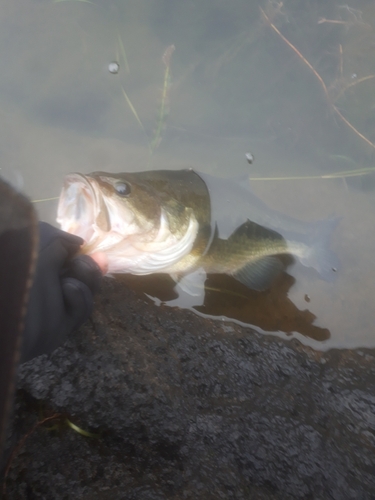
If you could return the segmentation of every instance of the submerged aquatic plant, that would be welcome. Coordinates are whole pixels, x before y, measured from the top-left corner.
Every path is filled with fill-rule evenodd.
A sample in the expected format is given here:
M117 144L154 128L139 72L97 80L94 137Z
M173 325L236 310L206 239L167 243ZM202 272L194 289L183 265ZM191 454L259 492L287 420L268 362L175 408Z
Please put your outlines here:
M121 88L125 99L129 107L137 121L142 130L145 131L145 130L137 112L135 108L127 94L123 86L121 84Z
M166 50L163 55L162 60L166 68L165 70L161 101L158 116L156 127L153 136L150 147L150 155L152 155L154 151L159 145L162 139L162 133L165 126L167 117L169 113L169 92L171 84L171 80L170 65L171 57L176 47L172 44Z
M149 156L150 160L156 149L157 149L161 142L166 122L169 112L169 92L171 85L171 73L170 69L171 57L176 47L173 45L168 46L162 57L162 61L165 66L165 70L160 104L157 116L156 124L153 133L152 137L149 141ZM122 92L126 102L141 129L146 133L145 128L134 105L133 104L123 85L121 85ZM119 33L118 34L118 44L123 61L124 61L125 67L128 73L130 72L127 58L125 48Z
M356 136L365 144L375 151L375 144L367 137L358 130L342 113L336 105L334 100L332 100L331 95L327 86L321 75L299 50L282 34L262 8L259 9L264 20L268 25L283 41L299 58L312 73L318 81L324 94L326 101L332 110L336 117L338 117L350 130ZM347 9L351 16L357 16L356 19L361 21L361 18L357 14L362 12L345 6L341 6ZM338 94L340 95L350 87L360 82L355 82L349 85L345 85L343 90ZM368 75L368 76L361 78L361 82L373 79L375 75ZM340 46L340 73L342 73L342 46ZM338 97L336 96L336 101Z
M127 57L124 45L121 37L119 32L117 32L118 37L117 35L118 46L120 50L121 56L122 56L127 73L130 73L130 71Z

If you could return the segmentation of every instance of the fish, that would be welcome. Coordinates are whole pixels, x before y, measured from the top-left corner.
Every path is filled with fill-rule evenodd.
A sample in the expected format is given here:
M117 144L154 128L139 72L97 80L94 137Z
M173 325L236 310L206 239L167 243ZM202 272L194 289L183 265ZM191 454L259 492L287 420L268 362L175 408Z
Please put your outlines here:
M144 275L156 273L167 273L177 282L198 272L228 274L252 290L263 291L270 287L274 279L286 266L284 255L299 259L303 265L314 268L323 279L331 280L338 268L338 258L328 247L330 237L338 222L337 218L309 223L292 218L271 209L252 192L247 179L236 180L219 178L190 169L116 173L94 172L90 174L72 173L65 177L58 205L57 220L62 230L81 236L85 240L81 252L88 255L98 252L104 252L108 260L108 274L125 273Z

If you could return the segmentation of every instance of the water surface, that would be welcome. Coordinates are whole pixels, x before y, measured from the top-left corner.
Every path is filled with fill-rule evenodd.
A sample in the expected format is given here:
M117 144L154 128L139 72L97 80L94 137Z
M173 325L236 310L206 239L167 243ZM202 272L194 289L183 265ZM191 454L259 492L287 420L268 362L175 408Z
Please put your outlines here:
M64 173L103 170L112 172L189 167L223 177L249 175L255 193L273 208L308 222L334 215L342 217L330 243L342 263L334 284L322 280L299 264L282 276L268 293L248 292L229 279L211 276L206 284L205 303L188 304L200 313L232 318L271 333L300 339L316 348L375 346L374 319L375 274L372 258L375 246L372 216L375 206L373 167L375 132L375 78L371 71L375 63L375 5L361 0L343 5L334 0L319 5L287 1L235 2L107 1L3 1L0 17L0 137L1 173L36 201L58 196ZM54 223L57 201L36 202L40 218ZM163 296L160 280L156 285L151 280L144 288L154 296ZM109 64L115 62L120 66L117 74L109 72ZM254 154L255 162L248 164L245 154ZM169 304L183 305L183 298Z

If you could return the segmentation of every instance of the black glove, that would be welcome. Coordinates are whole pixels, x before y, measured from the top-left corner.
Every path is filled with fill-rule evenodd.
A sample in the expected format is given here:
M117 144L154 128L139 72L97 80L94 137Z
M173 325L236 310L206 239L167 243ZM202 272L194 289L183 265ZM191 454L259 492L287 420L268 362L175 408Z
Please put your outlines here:
M98 265L89 256L81 255L74 257L83 242L81 238L62 231L46 223L40 222L39 227L40 232L39 251L33 283L30 293L28 308L25 321L21 362L27 361L38 355L51 352L64 342L68 334L84 323L91 313L93 305L93 295L99 288L102 274Z

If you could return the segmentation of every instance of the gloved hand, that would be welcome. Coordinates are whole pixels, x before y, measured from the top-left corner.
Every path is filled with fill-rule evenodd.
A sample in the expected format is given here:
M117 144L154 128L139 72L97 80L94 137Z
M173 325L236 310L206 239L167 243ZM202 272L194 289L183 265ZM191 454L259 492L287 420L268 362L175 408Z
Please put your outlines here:
M82 325L91 314L93 305L93 294L99 290L102 274L100 268L93 259L85 255L75 256L83 242L81 238L58 229L46 223L40 222L39 227L40 232L39 251L33 283L30 293L23 337L23 346L21 352L21 362L27 361L38 355L51 352L64 342L68 334Z

